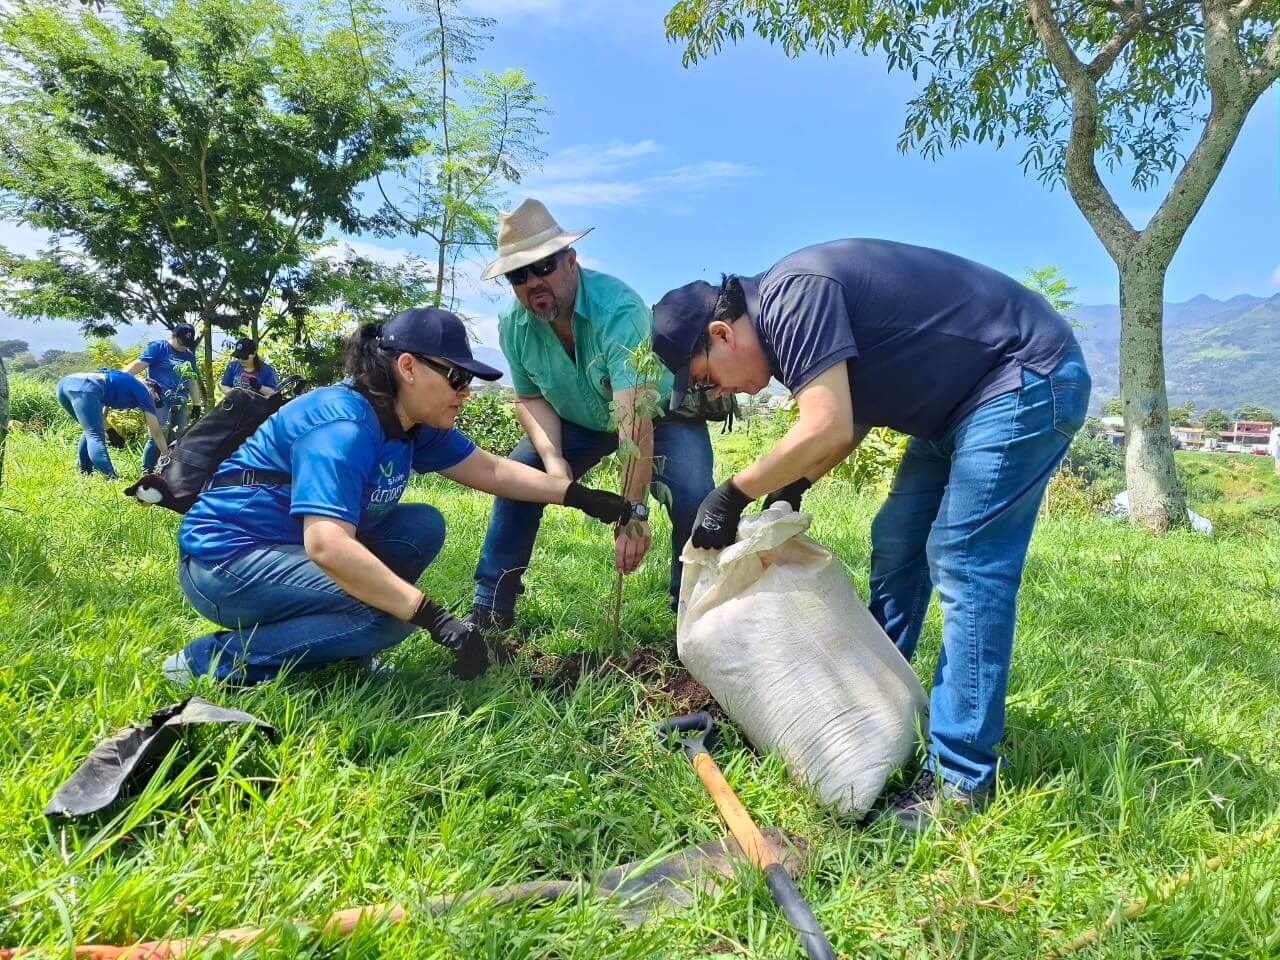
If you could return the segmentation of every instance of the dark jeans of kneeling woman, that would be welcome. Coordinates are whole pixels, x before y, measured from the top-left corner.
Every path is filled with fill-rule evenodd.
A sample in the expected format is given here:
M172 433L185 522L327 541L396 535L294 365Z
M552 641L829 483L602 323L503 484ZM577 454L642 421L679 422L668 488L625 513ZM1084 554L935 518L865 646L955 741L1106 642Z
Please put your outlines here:
M163 664L165 674L173 677L211 674L218 679L252 685L271 678L287 667L292 671L316 669L340 660L367 658L402 641L418 628L350 596L309 558L301 544L274 544L248 550L224 562L208 565L184 554L179 560L179 581L188 600L202 616L226 628L197 638ZM415 583L441 549L445 536L445 520L438 510L424 503L401 504L390 510L375 523L357 530L357 539L404 581Z

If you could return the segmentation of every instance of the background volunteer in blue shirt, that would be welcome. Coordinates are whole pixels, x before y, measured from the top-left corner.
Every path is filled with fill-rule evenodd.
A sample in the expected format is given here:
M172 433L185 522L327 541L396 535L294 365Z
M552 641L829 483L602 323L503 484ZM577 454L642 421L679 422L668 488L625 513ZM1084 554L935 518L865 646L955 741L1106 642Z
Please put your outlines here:
M1029 541L1045 487L1086 415L1091 378L1070 327L1043 298L995 270L941 251L880 240L848 239L817 245L791 254L757 277L726 277L719 289L699 281L668 293L655 308L654 349L677 375L677 396L686 388L757 392L777 377L795 396L799 418L770 451L715 489L702 504L692 539L694 546L718 549L734 543L741 513L753 499L786 500L798 509L807 486L846 457L873 426L887 426L912 435L890 493L871 526L870 609L907 659L913 656L932 590L938 588L943 614L942 645L931 693L928 765L912 788L892 800L890 810L909 829L924 830L944 801L961 814L985 805L994 786L1015 623L1016 598Z
M56 387L58 402L80 425L83 431L78 448L79 465L81 473L90 474L96 469L112 479L117 476L107 448L105 419L107 409L141 409L151 439L162 453L168 452L163 430L157 416L156 394L153 390L133 376L119 370L105 368L100 371L68 374L60 379Z
M185 429L193 412L198 418L203 401L194 351L198 341L193 325L182 323L173 326L169 340L157 340L147 343L138 358L124 368L124 372L135 375L146 370L147 379L158 385L159 395L156 416L170 438L177 436ZM152 439L144 447L142 465L145 472L153 470L162 452ZM194 408L189 404L193 399Z
M625 442L635 449L624 474L623 497L644 502L651 480L663 483L671 495L667 507L672 523L669 589L673 609L678 598L682 565L678 557L690 534L699 503L713 485L711 444L705 422L660 420L644 408L643 395L653 393L664 403L673 382L666 370L640 372L632 358L636 350L648 352L653 316L641 296L617 278L580 267L572 244L590 230L564 231L539 201L527 198L514 210L500 215L498 258L485 269L484 280L504 276L514 295L499 317L500 344L511 370L518 419L526 434L510 457L567 479L580 476ZM541 507L500 498L495 500L475 573L476 589L470 620L484 629L509 627L539 529ZM634 531L615 530L615 566L622 574L637 570L652 541L646 521Z
M274 393L278 385L276 374L273 367L261 359L257 351L258 346L257 341L251 338L241 338L235 341L232 352L232 358L225 367L219 385L222 395L226 396L235 388L247 389L268 397Z
M165 674L180 681L196 673L251 684L273 677L285 666L306 670L338 660L366 659L422 628L454 654L454 673L466 679L480 674L489 662L483 636L422 593L414 584L443 545L446 521L434 506L399 503L412 472L439 472L462 485L503 496L574 507L606 523L629 520L630 505L615 494L594 490L482 451L452 427L474 376L494 381L501 372L472 358L463 322L446 310L423 308L405 311L383 326L366 324L348 342L348 382L316 390L283 405L220 468L182 522L179 532L179 581L189 601L204 617L227 628L198 637L164 663Z

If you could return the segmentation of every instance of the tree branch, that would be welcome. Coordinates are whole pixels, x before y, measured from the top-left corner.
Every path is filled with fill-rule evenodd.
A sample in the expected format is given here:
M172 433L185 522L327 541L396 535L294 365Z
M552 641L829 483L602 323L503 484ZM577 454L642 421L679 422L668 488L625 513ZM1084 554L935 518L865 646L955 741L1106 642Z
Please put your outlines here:
M1274 78L1274 66L1264 83L1243 67L1243 57L1236 40L1237 27L1228 10L1204 2L1204 33L1205 80L1211 99L1209 115L1200 137L1175 179L1167 195L1142 233L1141 242L1147 252L1168 262L1217 179L1252 106ZM1268 45L1268 54L1275 65L1276 36L1273 32Z
M1267 45L1258 63L1247 72L1249 89L1254 99L1261 95L1277 78L1278 52L1278 39L1280 39L1280 30L1273 30L1268 40Z
M1099 117L1096 80L1072 49L1059 22L1053 16L1048 0L1024 0L1034 29L1045 49L1052 65L1067 85L1071 98L1072 123L1065 153L1064 178L1072 197L1111 256L1118 263L1139 235L1115 202L1100 177L1095 162Z

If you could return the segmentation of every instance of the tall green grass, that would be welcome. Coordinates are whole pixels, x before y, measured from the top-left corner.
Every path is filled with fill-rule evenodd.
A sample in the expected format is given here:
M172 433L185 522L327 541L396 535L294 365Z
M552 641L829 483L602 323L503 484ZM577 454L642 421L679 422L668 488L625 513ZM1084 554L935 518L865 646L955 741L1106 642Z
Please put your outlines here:
M546 877L571 877L718 836L724 831L685 759L657 749L647 725L672 708L642 682L613 669L562 691L545 688L518 662L467 685L445 675L446 656L419 634L391 653L391 677L333 670L243 690L201 686L203 696L250 711L280 728L279 742L200 730L143 792L108 815L70 823L42 818L39 809L97 739L181 696L158 673L161 659L207 627L184 602L174 577L176 515L129 505L119 483L75 474L75 436L13 434L0 516L0 946L26 944L59 958L71 942L128 942L256 923L279 934L271 944L203 950L203 956L462 958L796 958L801 954L762 886L751 880L664 921L627 931L597 902L467 907L321 944L300 921L349 906ZM794 829L814 846L801 887L844 957L1028 957L1105 919L1113 909L1256 831L1280 812L1280 535L1150 538L1112 520L1047 517L1040 523L1027 569L1011 688L1001 797L984 816L915 840L884 824L865 829L830 815L770 757L753 754L730 729L717 758L759 822ZM1280 957L1280 850L1246 851L1080 954L1089 957ZM605 530L562 509L549 508L520 610L520 625L544 651L609 650L610 541ZM421 582L427 592L465 608L489 499L432 478L414 483L409 496L439 505L451 525L446 549ZM872 499L825 481L808 496L816 537L836 550L865 594ZM661 519L652 556L626 584L624 644L671 648L675 623L664 607L666 521ZM915 667L927 684L936 658L940 624L934 607ZM137 472L136 454L115 453L122 477ZM734 460L751 452L735 439Z

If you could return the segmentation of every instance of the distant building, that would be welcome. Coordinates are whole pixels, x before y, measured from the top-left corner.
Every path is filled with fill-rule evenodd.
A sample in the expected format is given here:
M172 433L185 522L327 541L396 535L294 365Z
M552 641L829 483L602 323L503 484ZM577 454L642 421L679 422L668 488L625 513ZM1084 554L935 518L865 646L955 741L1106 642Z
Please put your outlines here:
M1269 421L1257 421L1235 420L1232 428L1221 432L1222 441L1229 443L1241 445L1247 447L1259 445L1268 447L1275 424Z
M1177 446L1200 449L1204 446L1205 432L1203 428L1176 426L1171 428L1171 434Z

